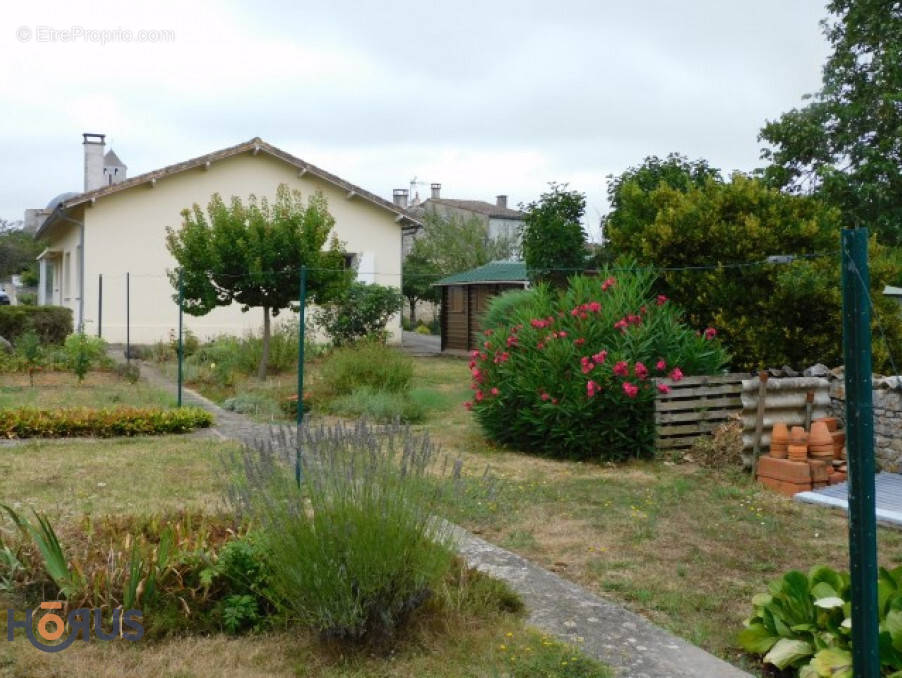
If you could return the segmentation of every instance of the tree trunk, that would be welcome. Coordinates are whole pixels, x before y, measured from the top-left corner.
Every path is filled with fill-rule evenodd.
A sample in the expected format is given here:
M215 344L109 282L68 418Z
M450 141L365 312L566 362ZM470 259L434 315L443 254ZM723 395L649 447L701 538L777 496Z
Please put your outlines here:
M258 372L258 379L263 380L266 378L269 357L270 343L270 308L266 306L263 307L264 315L264 319L262 345L262 352Z
M416 317L415 319L416 311L416 299L412 297L409 299L410 317L410 321L411 329L414 329L416 325Z

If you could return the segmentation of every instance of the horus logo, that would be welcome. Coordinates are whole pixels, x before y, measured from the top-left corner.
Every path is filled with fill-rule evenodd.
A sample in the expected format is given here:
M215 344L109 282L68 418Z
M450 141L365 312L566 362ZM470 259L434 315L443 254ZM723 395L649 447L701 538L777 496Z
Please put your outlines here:
M101 640L113 640L120 637L131 642L139 641L144 635L141 611L133 609L123 611L119 609L113 610L110 633L102 628L102 609L79 608L69 611L65 619L54 611L62 610L63 603L59 601L48 601L40 603L39 610L46 611L34 625L34 610L27 610L25 621L15 621L13 609L7 609L7 641L13 641L15 629L22 629L33 646L41 651L53 653L65 650L77 639L89 642L93 630L94 637ZM56 644L63 636L68 626L68 633L63 641ZM35 637L35 627L39 637Z

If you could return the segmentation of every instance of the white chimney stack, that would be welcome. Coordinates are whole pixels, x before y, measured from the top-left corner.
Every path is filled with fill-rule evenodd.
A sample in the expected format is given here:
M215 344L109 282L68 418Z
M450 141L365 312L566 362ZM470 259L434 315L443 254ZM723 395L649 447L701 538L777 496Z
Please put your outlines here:
M431 189L431 199L440 199L441 183L432 183L430 187Z
M393 189L393 203L398 207L402 209L407 209L408 205L409 191L406 189Z
M101 134L83 133L84 159L84 191L90 191L104 186L104 161L105 135Z
M508 196L506 195L496 195L496 207L505 209L507 208Z

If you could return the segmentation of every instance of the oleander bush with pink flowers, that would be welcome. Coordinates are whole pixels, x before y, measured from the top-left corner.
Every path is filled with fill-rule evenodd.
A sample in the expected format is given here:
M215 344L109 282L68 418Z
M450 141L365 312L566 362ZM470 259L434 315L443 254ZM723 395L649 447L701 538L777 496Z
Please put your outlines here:
M614 461L654 455L653 403L658 390L667 391L667 385L654 383L654 377L669 377L676 380L688 375L715 374L725 369L729 356L716 335L716 328L693 329L684 322L681 311L663 296L654 296L651 290L655 276L650 270L623 268L603 270L599 276L573 276L567 289L557 290L541 284L504 311L507 324L486 328L470 361L473 397L464 405L473 412L488 437L501 444L554 457Z

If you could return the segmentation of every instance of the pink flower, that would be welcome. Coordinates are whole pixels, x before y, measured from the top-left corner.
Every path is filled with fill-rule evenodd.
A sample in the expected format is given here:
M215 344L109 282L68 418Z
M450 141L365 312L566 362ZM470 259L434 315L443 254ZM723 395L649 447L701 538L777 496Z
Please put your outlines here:
M476 359L480 355L478 350L475 349L471 351L470 356L471 358Z
M642 320L641 316L637 315L629 314L626 319L629 324L634 324L638 325L641 324Z
M607 291L611 287L615 285L616 281L614 277L610 277L603 282L601 287L602 291Z
M563 331L558 332L558 336L562 338L566 338L568 335L568 333L567 332L562 330Z
M485 360L487 360L488 356L488 354L484 352L480 352L479 354L479 358L484 361Z
M646 379L648 375L648 370L646 366L641 362L636 362L634 366L634 372L637 377L641 379Z
M473 404L471 401L467 401L463 403L463 405L468 411L472 410Z
M479 402L483 400L484 396L483 392L481 390L477 390L475 394L475 399L478 403Z
M657 296L656 301L657 305L660 306L664 305L668 300L668 298L664 295L662 294Z
M627 396L631 398L635 398L638 394L639 388L629 382L623 382L622 387L624 392Z
M588 318L588 314L585 312L581 312L579 315L580 319L586 319Z
M660 393L665 394L669 393L670 391L670 387L665 384L662 383L657 385L657 389Z
M607 354L607 350L603 350L597 353L591 357L597 364L603 364L606 360Z
M640 314L643 315L647 313L647 306L643 305L640 308Z
M492 329L488 329L483 333L487 336L491 336L493 334L493 330Z
M551 402L553 406L554 405L557 405L559 401L557 398L552 398Z
M495 396L499 395L499 389L496 387L492 387L490 392L491 392L492 395Z
M614 324L614 329L618 329L622 331L623 332L625 332L628 325L626 319L621 319Z
M531 325L535 328L540 329L545 327L546 326L546 322L544 320L540 319L532 319L531 321Z
M578 338L573 341L574 345L579 346L583 345L585 343L585 339L583 338Z
M669 376L670 376L671 380L675 381L680 381L684 376L682 372L679 367L675 367L671 372Z
M518 341L517 337L512 335L507 338L506 343L509 348L517 345Z
M540 397L542 401L547 401L551 398L549 394L546 392L542 392Z
M601 304L597 301L591 301L587 306L588 310L592 312L599 312L601 309Z
M471 373L474 378L479 378L481 371L479 368L475 366L471 368Z
M587 383L587 396L591 398L598 392L602 389L594 380L589 380Z
M543 342L538 342L537 345L537 349L540 350L544 349L545 346Z
M704 335L707 340L709 340L713 339L716 335L716 329L712 327L708 327L704 332Z
M509 358L510 357L508 352L502 352L500 355L500 362L502 363L506 362Z
M666 361L662 358L656 363L656 368L657 370L662 372L666 371L667 367L667 365Z
M491 344L489 341L485 341L484 344L483 343L485 349L491 349Z
M579 316L580 312L580 310L578 307L573 309L570 311L571 316L575 317Z
M581 370L583 374L587 374L593 370L595 366L593 362L584 356L581 360Z
M472 370L476 365L476 362L472 360L468 363L468 367Z
M613 370L614 374L624 377L628 376L629 370L628 363L625 361L620 361L615 364Z

